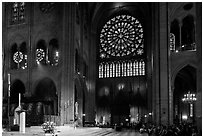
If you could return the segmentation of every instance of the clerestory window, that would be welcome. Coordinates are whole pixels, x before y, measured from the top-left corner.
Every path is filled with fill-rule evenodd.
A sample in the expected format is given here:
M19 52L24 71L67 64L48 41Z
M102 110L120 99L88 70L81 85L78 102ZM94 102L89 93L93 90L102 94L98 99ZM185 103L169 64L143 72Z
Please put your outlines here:
M11 22L12 26L14 24L20 24L25 22L25 3L23 2L14 2L12 5Z

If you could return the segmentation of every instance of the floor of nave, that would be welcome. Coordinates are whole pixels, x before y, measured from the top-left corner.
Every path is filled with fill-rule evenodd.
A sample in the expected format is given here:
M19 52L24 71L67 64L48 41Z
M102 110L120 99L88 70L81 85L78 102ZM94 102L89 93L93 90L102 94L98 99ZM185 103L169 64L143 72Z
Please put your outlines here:
M132 129L122 129L122 131L115 131L114 129L110 128L77 128L70 131L63 131L59 133L59 136L144 136L148 135L144 133L142 134L141 134Z
M146 133L140 134L142 133L137 132L133 129L122 129L122 131L117 131L114 129L110 128L106 128L90 127L80 127L75 129L72 127L66 127L62 126L64 127L57 127L57 132L55 133L59 136L147 136L147 134ZM26 132L25 133L15 132L5 132L7 131L2 132L2 136L37 136L41 136L45 135L42 130L41 128L37 127L36 128L32 127L30 128L26 128Z

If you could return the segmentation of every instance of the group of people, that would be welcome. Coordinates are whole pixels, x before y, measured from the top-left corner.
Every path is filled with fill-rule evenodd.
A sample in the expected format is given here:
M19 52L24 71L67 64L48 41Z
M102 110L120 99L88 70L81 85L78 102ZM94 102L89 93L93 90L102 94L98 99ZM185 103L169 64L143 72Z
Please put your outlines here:
M201 130L198 130L196 126L192 124L184 123L182 123L182 124L166 126L164 125L158 125L158 126L151 124L142 124L138 131L141 133L148 133L149 136L198 136L202 135L201 132Z

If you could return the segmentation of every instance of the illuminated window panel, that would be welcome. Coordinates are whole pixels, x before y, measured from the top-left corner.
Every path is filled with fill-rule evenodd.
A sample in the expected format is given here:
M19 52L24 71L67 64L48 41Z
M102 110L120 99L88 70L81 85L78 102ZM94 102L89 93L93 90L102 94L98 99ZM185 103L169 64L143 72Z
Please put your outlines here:
M16 23L18 19L18 3L16 2L13 3L12 12L13 10L12 19L13 23Z
M109 67L110 67L110 77L113 77L113 67L112 69L113 63L111 63Z
M99 78L101 78L101 73L102 75L101 69L101 65L99 65Z
M12 13L11 24L19 24L24 22L25 20L25 3L23 2L14 2L12 6Z
M113 62L112 66L113 64L112 71L113 69L112 73L113 73L112 77L115 77L115 63Z
M124 75L123 70L123 61L121 64L121 77L125 76Z
M132 62L129 62L129 76L133 76L132 67Z
M25 66L23 67L27 68L27 55L24 55L25 61Z
M24 2L20 2L19 5L19 20L24 20L25 8L25 3Z
M134 60L133 65L133 71L132 75L135 76L136 76L136 62Z
M102 79L104 76L104 64L101 64L102 68L101 69L102 74L101 75Z
M175 35L172 33L170 33L170 50L173 51L175 50Z
M135 65L136 71L136 76L140 75L139 74L139 68L138 61L136 61L136 67Z
M139 75L142 75L142 62L140 60L139 65Z
M103 64L100 64L99 67L99 78L103 78Z
M105 63L104 70L104 76L106 79L107 75L107 65Z
M36 59L37 63L38 63L45 59L45 53L43 49L36 49Z
M130 63L128 61L127 66L127 76L131 76L130 73Z
M141 61L134 60L136 61L127 61L111 62L103 63L99 64L99 78L104 78L121 77L134 76L145 75L145 64L144 60L139 60Z
M144 43L143 34L143 29L142 25L139 21L139 20L134 17L127 15L119 15L115 17L114 17L107 22L103 27L101 31L100 38L100 53L104 53L99 57L103 58L120 57L131 55L143 55L143 41Z
M110 70L108 62L106 68L107 66L107 75L105 76L109 77L110 75L110 71L109 73Z
M140 61L144 54L144 46L143 29L142 25L139 20L132 16L128 15L118 15L107 21L101 30L99 37L99 46L100 58L101 62L107 61L104 64L104 72L98 76L101 76L105 78L114 77L121 77L132 76L145 75L145 63L142 59L142 62L126 60L131 56L134 57L134 56L139 58L137 59ZM120 61L117 60L117 57L120 57ZM109 61L106 60L108 59Z
M23 58L23 56L22 52L16 51L18 52L14 53L13 58L14 62L18 64L22 62Z
M124 62L124 66L123 70L124 76L127 76L127 67L126 62Z
M145 63L146 62L142 61L142 75L145 75Z
M115 71L115 77L118 77L118 65L119 64L115 63L115 69L116 73Z
M121 65L119 61L118 63L118 77L122 76L121 75Z

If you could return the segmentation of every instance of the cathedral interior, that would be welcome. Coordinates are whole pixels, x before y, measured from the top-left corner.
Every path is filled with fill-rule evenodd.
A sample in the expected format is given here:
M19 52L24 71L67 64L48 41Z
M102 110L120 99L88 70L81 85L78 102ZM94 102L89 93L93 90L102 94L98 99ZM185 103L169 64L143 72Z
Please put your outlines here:
M2 66L3 72L2 91L2 125L13 124L15 111L19 104L19 94L21 101L21 106L26 112L26 124L35 126L40 125L45 121L50 120L54 122L58 125L67 125L72 124L77 116L79 127L90 123L107 125L120 124L127 125L140 122L151 122L157 124L161 124L168 125L184 121L195 123L198 127L202 128L202 13L202 2L196 2L86 2L2 2Z

